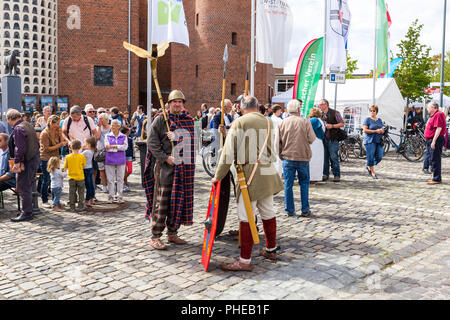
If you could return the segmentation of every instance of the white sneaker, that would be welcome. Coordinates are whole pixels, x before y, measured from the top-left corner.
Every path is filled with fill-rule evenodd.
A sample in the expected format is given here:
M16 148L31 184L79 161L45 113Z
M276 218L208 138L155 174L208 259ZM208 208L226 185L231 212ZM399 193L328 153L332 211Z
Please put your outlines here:
M129 192L130 190L129 186L127 185L125 185L123 191L125 192Z
M101 192L106 193L108 193L107 187L105 186L103 186Z

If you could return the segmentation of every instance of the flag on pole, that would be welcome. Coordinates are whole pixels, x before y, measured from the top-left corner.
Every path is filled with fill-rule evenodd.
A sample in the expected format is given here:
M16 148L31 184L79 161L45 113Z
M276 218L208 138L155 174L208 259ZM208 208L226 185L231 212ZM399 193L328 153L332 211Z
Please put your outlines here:
M384 0L378 0L377 3L377 59L377 68L376 72L380 74L387 73L389 72L389 36L390 16L388 13L386 4Z
M320 78L321 71L323 63L323 37L321 38L312 40L306 45L301 54L298 63L295 76L293 95L293 99L301 99L303 103L302 106L302 115L306 117L313 106L317 88Z
M346 49L348 36L351 20L351 12L350 12L347 0L327 0L328 2L326 41L326 54L327 68L334 71L345 71L347 68L347 62Z
M156 43L159 44L164 41L169 43L172 42L180 43L189 46L189 34L182 0L147 0L152 2L152 22L150 26L152 43Z
M286 0L283 1L279 0L273 1L261 0L257 0L256 11L256 61L262 63L272 64L274 68L284 68L288 58L289 48L292 34L293 24L293 19L292 12Z

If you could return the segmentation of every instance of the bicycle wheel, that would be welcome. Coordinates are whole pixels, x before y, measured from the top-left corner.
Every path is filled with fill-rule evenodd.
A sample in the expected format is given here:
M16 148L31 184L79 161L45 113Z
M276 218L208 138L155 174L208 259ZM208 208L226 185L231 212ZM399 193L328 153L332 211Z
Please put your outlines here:
M347 161L348 159L348 149L345 143L341 143L340 145L339 152L340 161L343 162Z
M365 149L361 141L359 139L353 146L352 151L356 158L363 159L365 158L366 154Z
M211 153L213 152L207 152L203 157L203 166L206 172L209 176L213 178L215 174L216 168L217 166L215 156Z
M421 140L416 137L407 137L404 143L404 146L402 154L407 160L413 162L417 162L421 160L424 155L425 151L424 145L423 144Z
M391 143L390 143L389 139L387 139L383 137L382 136L382 140L384 144L384 154L387 154L389 152Z

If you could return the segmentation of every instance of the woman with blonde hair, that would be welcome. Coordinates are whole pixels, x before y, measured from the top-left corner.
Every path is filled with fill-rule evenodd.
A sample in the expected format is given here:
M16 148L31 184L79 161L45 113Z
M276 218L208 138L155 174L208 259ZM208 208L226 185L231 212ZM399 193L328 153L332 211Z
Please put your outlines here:
M96 132L95 137L97 140L97 151L94 156L96 158L98 154L102 154L106 152L104 143L106 135L111 132L111 127L109 123L109 115L105 112L99 114L99 118L98 129ZM107 178L105 170L105 161L100 161L96 160L98 165L98 169L100 172L100 176L103 188L102 187L102 192L105 193L107 192Z
M50 206L48 203L48 190L50 183L50 176L47 170L47 166L48 162L51 157L60 157L60 148L67 145L68 141L64 137L61 130L60 125L60 119L58 115L53 115L48 118L46 128L41 132L40 137L40 166L42 173L41 192L42 203L46 206Z
M317 183L318 181L322 181L322 177L324 162L324 151L323 140L325 136L325 127L323 121L321 120L322 116L322 111L318 108L315 107L310 110L309 117L312 126L317 138L311 145L312 157L310 161L310 183L313 184Z

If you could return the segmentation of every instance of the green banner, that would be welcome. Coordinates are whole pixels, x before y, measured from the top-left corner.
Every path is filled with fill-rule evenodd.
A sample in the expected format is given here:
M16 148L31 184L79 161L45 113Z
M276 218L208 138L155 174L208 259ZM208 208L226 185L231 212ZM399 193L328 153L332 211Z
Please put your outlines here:
M302 108L302 115L306 118L313 107L317 88L320 78L323 62L323 38L311 40L303 50L298 63L295 78L293 99L299 99L303 101Z

